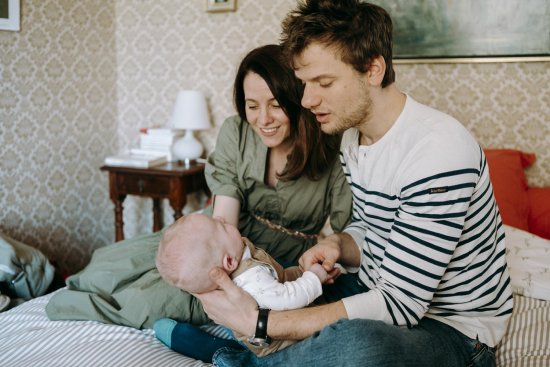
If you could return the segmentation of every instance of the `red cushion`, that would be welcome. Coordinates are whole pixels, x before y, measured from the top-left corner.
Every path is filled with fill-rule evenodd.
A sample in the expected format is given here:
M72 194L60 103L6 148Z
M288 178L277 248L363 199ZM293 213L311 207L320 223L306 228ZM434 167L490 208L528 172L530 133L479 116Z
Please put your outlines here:
M529 201L527 193L527 181L524 172L524 168L529 167L536 159L536 155L511 149L485 149L484 151L488 162L490 175L497 204L504 223L511 226L527 231L529 231L528 219L529 215Z
M541 237L550 239L550 187L546 187L542 188L529 188L527 192L530 205L530 211L528 219L529 231Z

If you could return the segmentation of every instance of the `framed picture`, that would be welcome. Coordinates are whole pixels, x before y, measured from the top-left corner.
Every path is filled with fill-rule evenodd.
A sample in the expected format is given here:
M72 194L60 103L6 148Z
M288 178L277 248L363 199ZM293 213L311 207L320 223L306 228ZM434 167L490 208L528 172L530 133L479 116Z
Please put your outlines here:
M206 10L209 12L220 12L235 11L236 9L236 0L206 0Z
M385 8L392 17L394 29L394 57L398 63L402 59L411 59L415 62L423 61L430 62L471 62L474 57L479 62L512 61L533 61L550 60L550 0L540 0L519 1L515 0L419 0L415 1L405 0L371 0L372 2Z
M19 31L20 29L20 0L0 0L0 30Z

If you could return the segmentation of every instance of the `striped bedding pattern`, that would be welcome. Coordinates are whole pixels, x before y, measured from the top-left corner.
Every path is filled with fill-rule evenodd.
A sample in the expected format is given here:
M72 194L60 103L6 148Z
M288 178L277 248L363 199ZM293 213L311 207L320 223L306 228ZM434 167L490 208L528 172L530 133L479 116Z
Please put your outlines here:
M46 316L45 307L51 295L46 295L27 302L6 312L0 313L0 367L8 366L27 367L39 366L44 367L74 367L130 366L134 367L157 366L201 367L212 366L173 352L156 340L151 330L139 330L123 326L104 324L93 321L50 321ZM550 302L514 295L514 311L506 334L497 349L497 367L550 367ZM209 330L223 338L223 330Z
M202 367L211 365L181 355L170 350L155 338L152 330L139 330L129 327L99 323L94 321L51 321L46 317L45 308L51 295L46 295L27 302L6 312L0 313L0 366L35 367L33 366L50 367L70 366L87 367L115 366L150 367L158 366L167 367Z
M497 358L497 366L516 367L546 367L550 366L550 301L546 301L522 296L514 294L514 310L506 333L503 339L497 348L496 356Z

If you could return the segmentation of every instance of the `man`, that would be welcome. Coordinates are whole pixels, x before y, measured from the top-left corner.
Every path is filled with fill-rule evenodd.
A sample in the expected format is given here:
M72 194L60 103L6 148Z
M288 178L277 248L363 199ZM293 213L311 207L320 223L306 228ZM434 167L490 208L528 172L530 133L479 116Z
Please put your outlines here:
M420 104L397 89L392 64L392 26L390 17L382 8L355 0L310 0L297 7L283 22L283 45L298 77L305 85L302 105L314 112L325 133L344 133L341 149L342 164L353 191L353 221L342 233L329 236L301 256L300 263L305 269L317 262L336 275L335 262L359 273L360 293L323 306L286 312L271 312L266 320L265 311L258 312L254 303L217 270L210 274L221 290L199 297L211 318L245 334L263 334L263 327L267 321L267 335L272 338L306 339L283 351L260 359L244 352L219 351L214 361L219 365L275 366L279 365L316 366L491 366L495 364L494 349L504 333L512 308L512 299L506 267L503 226L493 195L485 158L480 147L458 121L443 113Z

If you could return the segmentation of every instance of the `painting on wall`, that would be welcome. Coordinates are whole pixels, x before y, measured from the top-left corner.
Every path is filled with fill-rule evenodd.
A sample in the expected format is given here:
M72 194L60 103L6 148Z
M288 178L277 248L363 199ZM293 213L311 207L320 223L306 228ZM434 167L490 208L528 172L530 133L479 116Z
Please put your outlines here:
M371 0L371 2L381 6L389 12L393 20L394 32L394 59L451 58L522 57L550 56L550 0L531 0L527 1L505 0Z
M20 29L20 0L0 0L0 30L19 31Z

